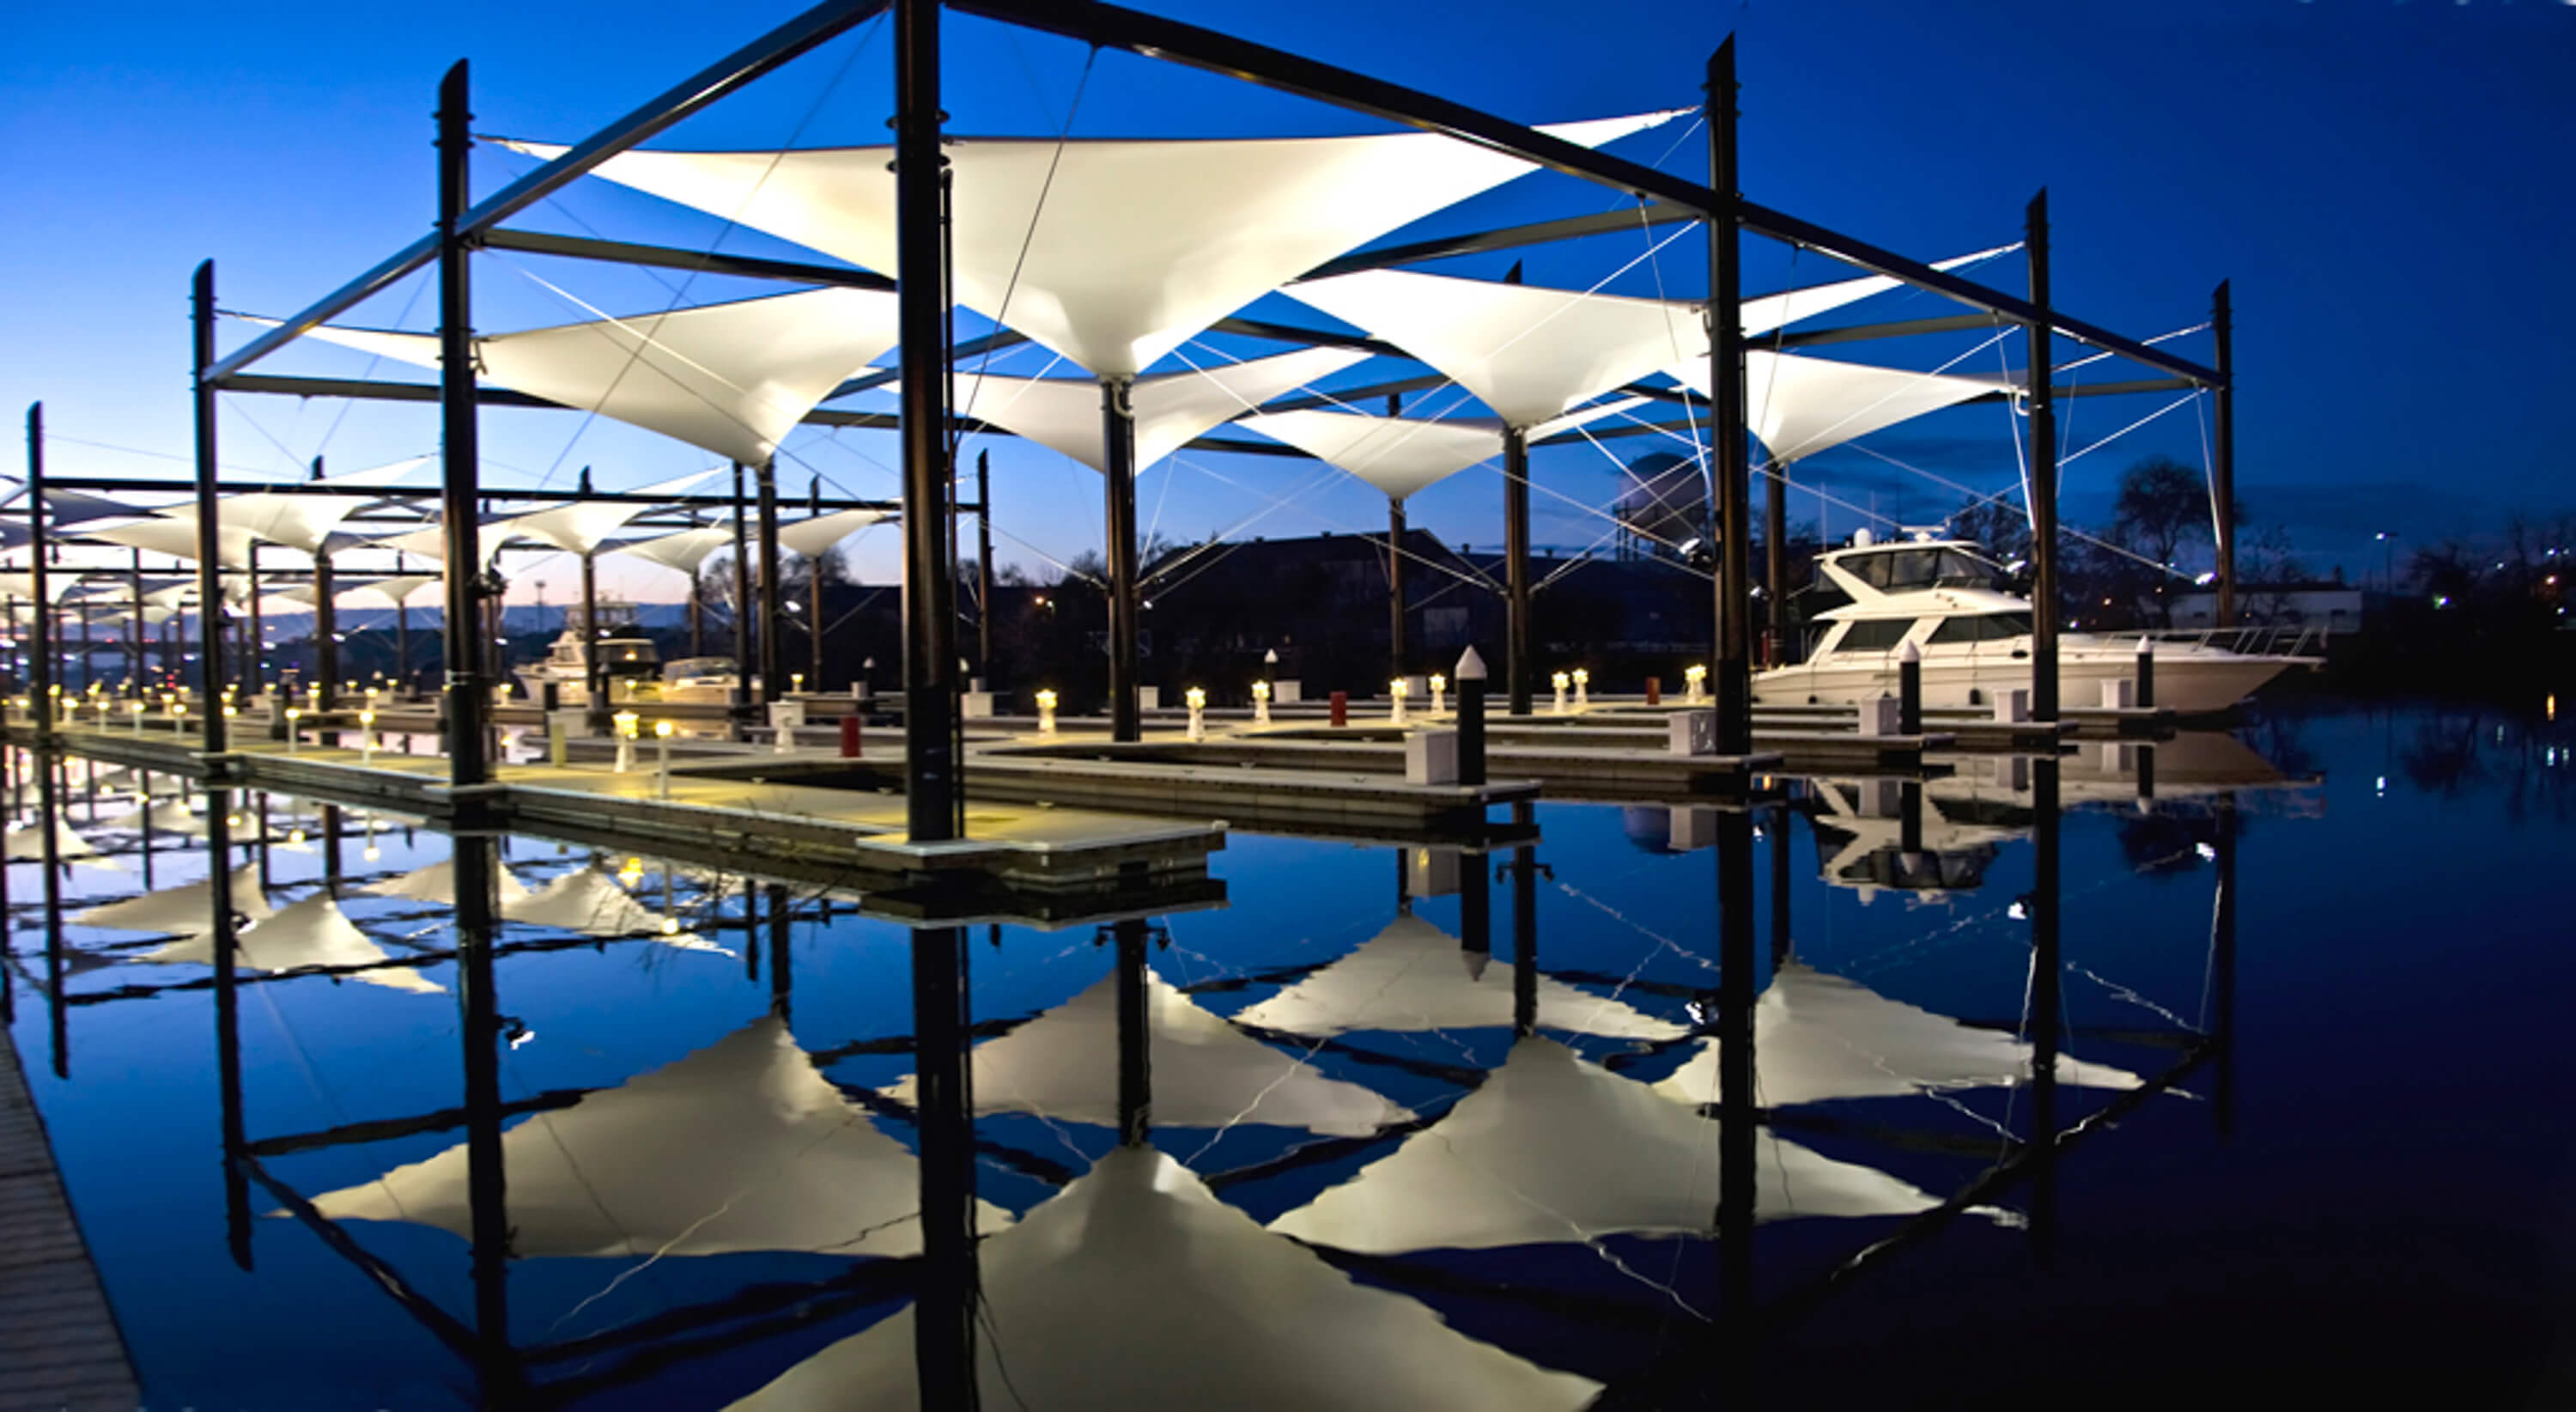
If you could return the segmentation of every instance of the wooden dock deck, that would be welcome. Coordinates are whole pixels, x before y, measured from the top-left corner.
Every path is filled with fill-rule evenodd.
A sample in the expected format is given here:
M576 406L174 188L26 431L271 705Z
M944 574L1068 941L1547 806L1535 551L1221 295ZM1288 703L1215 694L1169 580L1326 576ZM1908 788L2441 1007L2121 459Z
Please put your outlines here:
M0 1412L134 1412L141 1402L138 1381L100 1281L68 1203L45 1131L28 1089L13 1044L0 1037Z

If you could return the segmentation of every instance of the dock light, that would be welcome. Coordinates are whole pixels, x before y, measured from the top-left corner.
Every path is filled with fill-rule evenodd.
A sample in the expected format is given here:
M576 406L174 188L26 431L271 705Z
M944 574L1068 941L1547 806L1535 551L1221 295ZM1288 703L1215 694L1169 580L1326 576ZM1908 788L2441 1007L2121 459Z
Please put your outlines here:
M1270 683L1266 681L1255 681L1251 687L1254 706L1254 725L1259 726L1271 725L1270 706L1272 692Z
M290 847L304 844L307 840L306 831L299 827L291 829L286 842Z
M670 796L670 742L675 733L675 723L668 719L661 719L654 724L654 732L657 742L657 772L659 776L659 797L667 802Z
M1575 704L1578 709L1588 709L1588 693L1589 671L1584 668L1577 668L1571 674L1575 690Z
M791 673L791 691L795 693L803 693L804 673Z
M358 718L361 728L362 764L371 765L373 754L376 748L375 729L376 713L371 709L363 709L359 714Z
M1039 713L1039 730L1041 735L1053 735L1057 732L1055 715L1058 702L1057 693L1049 688L1037 692L1035 698Z
M134 732L139 736L144 732L144 719L148 708L144 701L138 699L129 703Z
M1192 686L1185 691L1184 699L1188 712L1188 724L1187 739L1196 742L1204 739L1204 710L1207 697L1203 688Z
M638 713L628 710L618 712L611 718L618 747L612 772L622 774L632 772L635 767L634 753L640 722Z
M1551 683L1553 690L1553 711L1558 714L1565 714L1569 709L1568 694L1571 681L1570 673L1563 671L1557 671L1551 674Z
M1402 678L1395 678L1390 681L1390 722L1399 725L1404 724L1406 719L1405 711L1407 695L1409 690L1407 682Z
M287 726L286 742L288 755L294 755L297 751L299 731L298 723L303 713L299 708L289 706L284 713Z
M1431 703L1430 710L1436 715L1444 709L1444 698L1447 685L1446 676L1434 673L1428 678L1428 685L1431 695Z
M1690 665L1685 668L1686 696L1686 704L1697 704L1704 700L1707 671L1706 665Z
M640 884L645 871L641 858L630 856L616 875L620 883L630 889Z

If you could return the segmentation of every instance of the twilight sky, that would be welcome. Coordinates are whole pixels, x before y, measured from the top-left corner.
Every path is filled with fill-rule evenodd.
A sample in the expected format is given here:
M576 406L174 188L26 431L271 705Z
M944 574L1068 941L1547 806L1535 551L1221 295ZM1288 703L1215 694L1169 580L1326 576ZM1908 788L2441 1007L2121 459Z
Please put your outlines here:
M1745 188L1757 200L1929 259L2016 240L2029 194L2050 187L2060 305L2140 337L2201 323L2214 284L2235 281L2240 485L2256 520L2286 524L2312 568L2376 569L2376 528L2416 541L2576 507L2550 406L2570 367L2559 315L2576 309L2576 280L2563 257L2576 129L2576 4L2265 0L1927 5L1900 0L1438 5L1412 0L1154 0L1163 11L1539 123L1695 104L1705 55L1730 29L1740 37ZM291 0L239 7L38 3L18 8L0 65L0 142L12 200L0 233L0 405L46 402L56 471L182 475L188 450L186 287L196 260L215 257L226 309L287 314L396 248L431 219L433 89L446 63L473 58L480 132L567 141L794 12L792 4L362 7ZM1193 72L951 16L946 76L956 132L1077 136L1325 134L1379 130L1367 120ZM1795 496L1792 515L1845 535L1871 510L1922 524L1963 498L1939 480L1991 491L2014 479L2009 414L1986 405L1907 424L1799 468L1838 504ZM1382 496L1292 461L1188 454L1143 475L1141 521L1170 536L1382 528ZM872 24L657 140L671 148L878 143L891 105L890 33ZM225 398L224 460L246 474L284 477L317 452L349 471L435 449L433 408ZM778 288L517 256L479 261L477 325L488 332L588 318L574 302L626 315ZM483 422L490 474L567 486L584 465L608 488L697 470L711 458L675 443L567 413L490 411ZM990 439L1001 559L1038 567L1099 544L1098 478L1052 451ZM1530 282L1589 288L1648 295L1705 292L1704 243L1667 227L1528 252ZM788 254L797 250L613 186L584 182L519 224L638 240ZM1571 446L1538 459L1537 539L1591 544L1618 473L1600 450ZM890 434L801 431L781 454L782 486L894 495ZM2098 520L2119 469L2154 451L2201 464L2197 409L2186 404L2068 467L2068 518ZM1414 235L1613 208L1622 197L1568 178L1533 176L1411 228ZM1417 496L1414 523L1470 544L1499 539L1499 476L1484 468ZM2064 444L2074 452L2168 405L2155 396L2075 402ZM1838 277L1837 266L1748 240L1748 293ZM1619 153L1704 177L1704 148L1686 120L1623 141ZM417 277L351 316L365 326L430 329L434 300ZM1929 369L1983 341L1959 336L1836 354ZM361 374L359 354L313 347L272 358L266 370ZM1852 309L1853 318L1950 313L1935 297L1897 294ZM518 600L541 578L571 584L570 563L510 558ZM897 545L885 530L855 542L870 578L892 578ZM639 596L670 597L677 581L642 569L608 576ZM522 158L485 148L478 192L527 169ZM1322 316L1274 297L1256 311L1316 323ZM1509 255L1433 267L1494 277ZM2018 289L2017 255L1974 273ZM1031 375L1045 359L1027 352L993 370ZM1414 371L1379 361L1341 384ZM2018 340L1960 365L1990 372ZM1232 357L1272 350L1216 339Z

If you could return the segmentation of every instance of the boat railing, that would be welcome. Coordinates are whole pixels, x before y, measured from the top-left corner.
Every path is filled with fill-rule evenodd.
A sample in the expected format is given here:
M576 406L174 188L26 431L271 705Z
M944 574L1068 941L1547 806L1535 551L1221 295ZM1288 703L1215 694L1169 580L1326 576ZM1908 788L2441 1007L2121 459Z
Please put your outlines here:
M2270 624L2196 630L2163 630L2147 634L2155 642L2215 648L2242 655L2291 656L2324 656L2330 639L2330 628L2320 624Z

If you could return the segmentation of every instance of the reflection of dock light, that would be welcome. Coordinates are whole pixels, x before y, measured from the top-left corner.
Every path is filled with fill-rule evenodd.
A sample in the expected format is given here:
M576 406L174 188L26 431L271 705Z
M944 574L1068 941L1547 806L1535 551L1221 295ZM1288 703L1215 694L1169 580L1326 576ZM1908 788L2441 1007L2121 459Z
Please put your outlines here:
M2007 917L2016 921L2028 921L2031 911L2028 897L2024 896L2016 899L2007 906L2006 913Z

